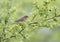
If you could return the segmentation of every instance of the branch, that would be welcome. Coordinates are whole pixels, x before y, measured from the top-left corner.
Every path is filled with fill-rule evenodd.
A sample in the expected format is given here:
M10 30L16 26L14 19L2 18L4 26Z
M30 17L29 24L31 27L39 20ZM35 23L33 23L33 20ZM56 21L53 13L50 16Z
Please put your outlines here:
M18 32L20 33L24 30L23 27L21 31Z
M55 16L44 20L42 21L47 21L55 18L56 17L60 17L60 15L57 15L59 16Z
M55 18L56 17L60 17L60 15L58 15L47 19L45 19L41 22L44 22ZM28 25L34 24L38 24L38 22L33 22Z
M22 37L26 39L26 37L21 33L20 33Z
M22 37L26 39L26 38L22 33L23 30L25 30L25 27L24 29L22 24L19 24L22 26L22 30L17 33L21 34Z
M35 14L32 19L31 21L34 20L37 15L38 14Z

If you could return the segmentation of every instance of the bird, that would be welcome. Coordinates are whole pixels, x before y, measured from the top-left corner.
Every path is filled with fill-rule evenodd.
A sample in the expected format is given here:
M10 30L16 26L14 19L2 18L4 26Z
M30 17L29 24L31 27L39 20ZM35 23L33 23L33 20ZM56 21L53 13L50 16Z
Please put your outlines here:
M20 18L15 21L16 22L25 22L27 20L28 16L24 16Z

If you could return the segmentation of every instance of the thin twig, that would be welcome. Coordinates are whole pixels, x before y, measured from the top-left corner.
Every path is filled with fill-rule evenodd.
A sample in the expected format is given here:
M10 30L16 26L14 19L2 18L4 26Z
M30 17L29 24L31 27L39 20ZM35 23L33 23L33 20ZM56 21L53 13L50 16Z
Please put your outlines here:
M60 17L60 15L56 16L43 20L46 21L56 18L54 17Z
M19 33L23 36L22 37L26 39L26 37L21 33Z
M38 14L35 14L31 21L34 20L37 15Z

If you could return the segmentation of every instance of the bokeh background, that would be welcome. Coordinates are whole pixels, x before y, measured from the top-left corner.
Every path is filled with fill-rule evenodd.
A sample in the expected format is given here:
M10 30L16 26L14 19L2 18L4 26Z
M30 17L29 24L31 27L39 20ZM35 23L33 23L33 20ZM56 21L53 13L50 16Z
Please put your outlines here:
M0 37L1 37L3 28L6 26L6 24L4 24L4 20L5 20L5 18L10 18L8 20L7 26L11 27L8 29L8 27L6 27L6 30L11 30L12 31L12 33L9 32L8 31L4 31L7 32L7 35L6 35L8 39L12 35L12 33L14 33L15 31L18 32L16 31L16 28L18 28L18 26L15 26L15 25L10 25L10 24L14 23L15 20L19 19L21 16L27 15L27 16L32 16L32 14L31 13L33 13L35 9L34 9L34 4L35 2L39 2L40 5L43 4L43 1L45 1L45 0L0 0L0 34L1 34ZM27 29L28 27L25 29L26 30L26 32L25 31L23 31L25 36L26 35L27 39L23 39L23 37L21 35L19 36L19 34L16 33L17 36L17 38L15 38L14 37L8 40L8 42L60 42L60 26L58 26L53 28L47 28L47 27L39 27L39 29L35 29L35 28L38 28L38 27L35 27L32 33L32 31L31 32L27 32L31 30L30 28L32 27L29 27L29 29ZM60 0L56 0L56 2L53 2L55 6L56 5L59 8L60 11ZM3 40L1 40L1 38L0 39L1 42L3 42ZM12 27L13 29L11 29ZM19 27L20 28L20 27ZM15 28L15 29L14 28ZM29 30L30 29L30 30ZM4 42L5 42L5 41Z

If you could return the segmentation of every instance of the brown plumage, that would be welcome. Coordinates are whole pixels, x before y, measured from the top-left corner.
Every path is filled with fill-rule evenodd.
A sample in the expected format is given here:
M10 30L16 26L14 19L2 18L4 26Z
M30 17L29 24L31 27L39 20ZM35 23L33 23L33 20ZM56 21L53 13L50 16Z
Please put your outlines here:
M27 21L25 20L29 17L28 16L24 16L19 19L14 22L22 22Z

